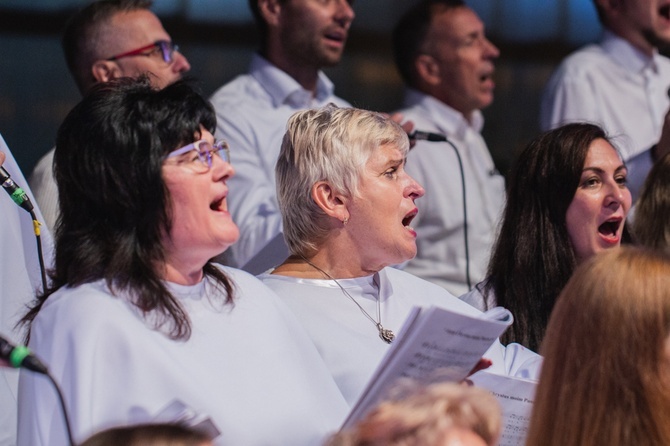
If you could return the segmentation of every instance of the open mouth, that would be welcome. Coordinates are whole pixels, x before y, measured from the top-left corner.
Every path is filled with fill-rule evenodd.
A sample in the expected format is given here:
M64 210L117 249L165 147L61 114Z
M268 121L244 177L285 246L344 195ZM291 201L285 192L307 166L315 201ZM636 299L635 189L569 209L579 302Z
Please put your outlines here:
M404 217L402 221L403 226L409 229L413 230L413 229L410 225L411 222L417 214L418 210L415 208Z
M334 43L340 44L340 45L344 44L347 38L347 32L338 27L337 29L331 29L325 32L324 37L328 40Z
M345 37L343 33L329 33L324 36L330 40L331 40L339 42L343 42L345 39Z
M662 6L659 10L659 15L660 15L667 20L670 20L670 4Z
M611 238L616 237L621 226L623 221L621 218L613 218L601 224L598 228L598 232L602 235Z
M225 196L224 196L210 203L210 209L214 211L225 211L223 204L225 199Z

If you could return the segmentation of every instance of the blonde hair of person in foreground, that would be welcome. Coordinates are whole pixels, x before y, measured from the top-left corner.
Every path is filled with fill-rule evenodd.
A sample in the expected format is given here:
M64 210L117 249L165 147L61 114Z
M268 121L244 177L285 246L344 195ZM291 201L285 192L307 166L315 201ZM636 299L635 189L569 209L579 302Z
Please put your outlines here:
M86 440L81 446L197 446L212 446L213 444L210 437L204 433L195 430L191 428L179 424L163 423L147 424L115 427L98 432Z
M578 268L560 295L552 313L542 348L545 357L535 399L526 446L590 446L595 445L624 446L635 445L656 446L670 445L670 257L666 254L629 246L595 256Z
M329 439L325 446L494 446L499 438L501 427L501 416L499 404L490 393L482 389L454 383L439 383L426 386L404 384L394 391L395 395L392 399L382 402L352 429L340 432Z

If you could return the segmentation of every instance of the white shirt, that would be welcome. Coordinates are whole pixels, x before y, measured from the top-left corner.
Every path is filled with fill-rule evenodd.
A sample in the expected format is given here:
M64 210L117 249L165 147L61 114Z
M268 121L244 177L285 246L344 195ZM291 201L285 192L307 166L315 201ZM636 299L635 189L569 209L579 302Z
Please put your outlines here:
M351 405L355 403L390 345L380 339L376 326L364 315L351 299L355 299L374 319L377 313L377 295L381 300L381 325L397 334L414 306L435 306L470 315L481 314L478 310L462 302L440 287L402 271L392 268L384 268L377 274L361 278L337 280L352 298L347 296L333 280L304 279L268 274L259 275L260 279L271 288L286 302L309 333L346 399ZM541 357L515 343L506 349L497 341L483 356L494 361L488 372L534 379L538 379ZM379 291L374 283L375 279L379 284Z
M39 206L43 214L45 223L52 231L55 226L59 213L59 203L58 190L53 171L53 164L55 148L53 148L38 160L30 176L29 182Z
M460 296L458 298L481 311L485 311L496 306L496 299L493 290L489 290L486 299L481 290L483 290L487 281L483 281L474 286L471 291Z
M304 89L290 76L256 53L252 59L249 73L238 77L215 92L211 99L217 114L217 136L229 141L231 149L231 158L236 174L229 181L228 207L234 220L240 229L240 239L231 247L233 258L227 262L237 266L244 265L281 231L282 223L276 195L275 168L287 122L291 115L300 110L320 107L332 102L345 108L351 105L333 94L333 84L323 73L319 72L315 98L312 92Z
M5 191L0 191L0 335L10 342L20 344L24 333L15 329L16 324L26 311L26 306L35 298L35 290L42 287L36 238L34 233L32 218L28 212L14 203ZM0 446L16 445L18 370L0 368ZM0 134L0 151L5 152L6 158L2 166L9 174L12 180L26 192L34 206L34 211L39 221L43 222L42 215L24 177L4 140ZM40 229L45 267L50 268L52 261L52 240L49 231L44 225Z
M176 341L153 329L123 297L112 297L103 281L62 289L50 296L33 323L30 346L43 359L62 388L70 413L76 443L97 431L114 425L150 422L173 401L179 400L201 415L210 417L221 432L215 445L321 445L325 435L336 430L346 415L348 408L312 343L291 313L272 292L255 278L239 270L223 268L235 284L235 306L223 305L221 294L206 280L195 286L168 285L187 312L192 325L192 335L187 341ZM66 443L62 414L53 389L43 377L22 371L20 382L19 446L62 445Z
M650 155L631 161L633 157L646 151L660 139L665 114L670 106L668 91L670 84L670 59L655 52L651 58L642 53L625 40L606 30L600 43L588 45L567 57L552 76L544 91L541 108L540 123L543 131L569 122L582 121L591 122L602 126L608 134L614 137L617 145L629 167L629 187L635 199L651 166Z
M419 141L409 153L405 170L425 188L425 196L417 200L418 214L411 224L417 232L417 256L406 264L404 270L443 287L456 296L467 292L462 184L458 160L453 148L446 142ZM405 97L405 108L400 111L406 119L413 121L417 130L436 132L447 136L458 149L462 161L465 178L467 199L468 241L470 260L470 282L472 286L484 279L498 224L505 203L505 190L504 179L497 171L485 142L480 133L484 120L479 111L474 112L471 124L457 111L438 100L410 88Z

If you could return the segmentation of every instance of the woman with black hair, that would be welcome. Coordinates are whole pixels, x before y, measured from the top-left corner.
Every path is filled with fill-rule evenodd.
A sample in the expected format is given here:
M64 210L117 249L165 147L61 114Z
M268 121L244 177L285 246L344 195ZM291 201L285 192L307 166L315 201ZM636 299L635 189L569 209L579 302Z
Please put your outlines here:
M552 310L558 296L578 264L599 252L618 247L626 234L624 224L631 205L631 195L626 185L627 170L619 154L600 127L584 123L574 123L546 132L531 142L520 155L511 174L507 194L507 202L500 230L489 265L486 280L460 298L483 310L498 305L511 310L515 320L501 338L502 343L516 342L538 352Z
M209 419L221 433L216 444L314 444L339 425L348 408L313 345L276 296L258 280L241 271L212 264L210 260L236 241L240 232L227 211L228 180L234 173L226 143L214 141L215 115L211 105L182 80L158 92L145 77L137 81L125 79L96 86L68 115L58 132L55 169L62 209L56 230L56 253L51 288L39 297L24 319L30 330L30 347L45 361L64 390L65 402L71 413L75 440L79 441L105 427L172 420L186 411L197 420ZM26 373L20 383L19 444L65 444L65 430L53 390L40 378Z

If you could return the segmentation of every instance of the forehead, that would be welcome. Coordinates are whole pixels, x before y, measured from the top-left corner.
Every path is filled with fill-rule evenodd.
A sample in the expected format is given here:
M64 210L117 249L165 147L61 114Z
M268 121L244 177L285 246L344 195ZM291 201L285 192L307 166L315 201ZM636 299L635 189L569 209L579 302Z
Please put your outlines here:
M404 157L403 153L397 145L393 143L386 143L388 144L381 145L375 150L371 154L366 163L366 166L370 169L374 170L386 167L387 165L396 163L402 161Z
M585 168L606 165L611 165L617 167L623 163L616 149L606 140L599 138L591 143L589 147L585 161Z
M107 25L102 31L101 40L108 51L115 52L119 52L128 51L146 45L150 44L158 40L171 40L167 32L166 32L157 16L150 11L145 9L139 9L137 10L120 12L112 16Z
M475 12L467 7L463 6L436 12L432 19L429 34L429 38L462 38L472 34L480 33L484 33L484 25Z

